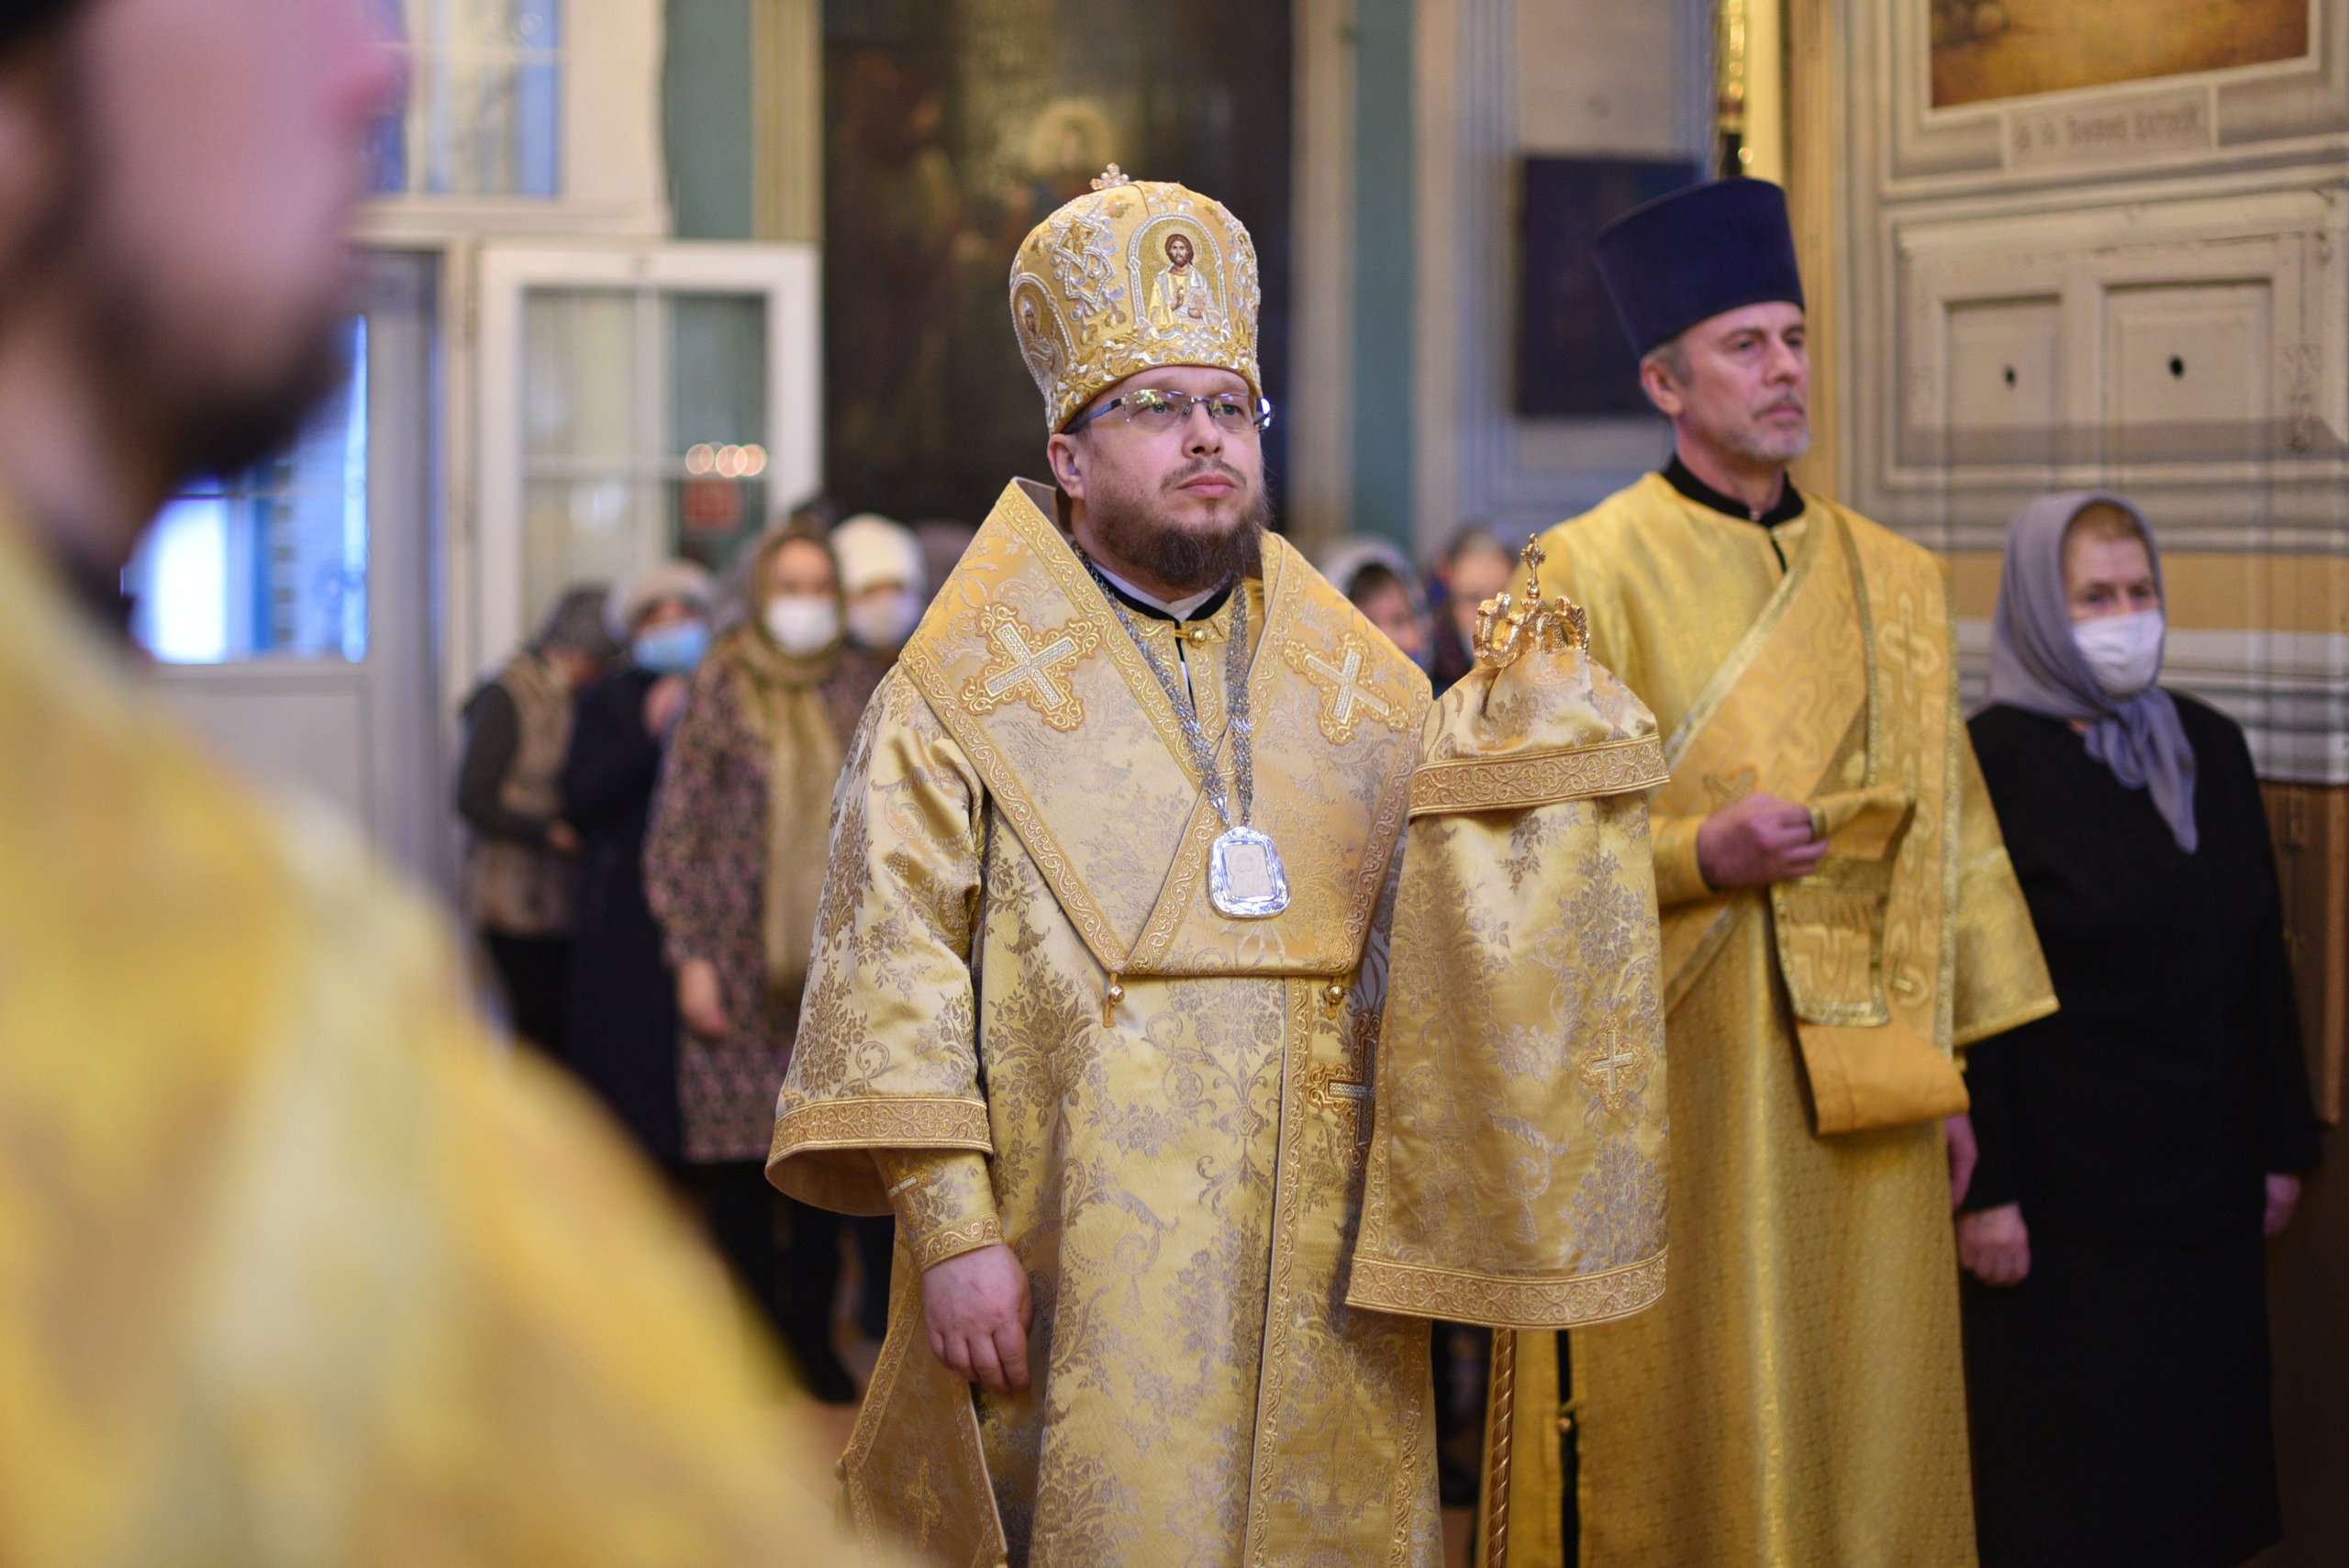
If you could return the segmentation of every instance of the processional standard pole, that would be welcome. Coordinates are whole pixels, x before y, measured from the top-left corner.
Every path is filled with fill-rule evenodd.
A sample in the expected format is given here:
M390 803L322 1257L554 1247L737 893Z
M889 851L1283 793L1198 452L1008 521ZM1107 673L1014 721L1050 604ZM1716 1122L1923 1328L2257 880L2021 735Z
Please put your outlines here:
M1486 1442L1486 1468L1484 1515L1480 1522L1484 1568L1507 1568L1516 1375L1517 1330L1497 1327L1493 1331Z

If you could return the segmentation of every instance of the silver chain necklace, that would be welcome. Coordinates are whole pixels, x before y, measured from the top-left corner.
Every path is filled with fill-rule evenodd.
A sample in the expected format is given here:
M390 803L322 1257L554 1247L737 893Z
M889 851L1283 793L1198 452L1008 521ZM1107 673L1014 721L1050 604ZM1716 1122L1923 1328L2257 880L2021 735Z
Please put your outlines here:
M1229 793L1189 691L1167 669L1100 568L1087 557L1085 562L1112 610L1170 702L1208 801L1226 828L1209 848L1209 899L1218 911L1232 918L1261 918L1282 913L1290 900L1285 872L1272 839L1249 825L1253 804L1252 731L1247 681L1248 605L1244 580L1234 581L1230 643L1224 662L1226 706L1232 736L1232 790ZM1237 794L1238 818L1231 810L1230 793Z

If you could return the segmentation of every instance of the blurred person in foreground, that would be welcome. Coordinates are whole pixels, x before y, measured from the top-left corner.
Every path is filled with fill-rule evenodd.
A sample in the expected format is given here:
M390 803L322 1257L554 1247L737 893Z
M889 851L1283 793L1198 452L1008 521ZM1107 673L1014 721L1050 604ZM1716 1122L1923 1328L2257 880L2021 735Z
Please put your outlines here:
M562 1058L572 929L578 893L582 840L563 815L559 776L570 742L577 694L599 679L617 651L602 621L607 589L581 586L562 595L538 638L474 693L463 708L466 739L456 795L457 813L468 830L459 894L467 923L479 933L500 978L515 1034Z
M266 809L197 751L136 688L124 648L95 617L157 507L193 474L237 472L285 442L332 374L337 326L352 309L345 236L362 189L362 128L395 106L400 70L345 0L66 0L0 12L0 1560L25 1568L107 1563L718 1564L841 1562L787 1407L733 1315L722 1273L601 1118L533 1053L501 1052L465 1007L451 932L377 870L346 828L301 809Z
M2118 495L2077 491L2032 501L2011 525L1994 625L1988 706L1970 722L1974 744L2062 1005L2061 1012L1973 1047L1967 1068L1978 1157L1959 1223L1980 1540L1983 1568L2113 1562L2142 1568L2230 1568L2282 1537L2273 1438L2263 1240L2285 1229L2319 1149L2265 809L2242 729L2212 707L2157 685L2165 629L2160 561L2141 512Z
M1902 1568L1970 1562L1974 1544L1957 1289L1944 1120L1966 1106L1956 1057L1974 1041L2054 1010L2055 997L1956 706L1954 624L1942 562L1860 515L1795 487L1787 470L1807 450L1809 386L1802 287L1782 190L1733 177L1644 204L1600 232L1594 251L1655 406L1672 422L1675 451L1667 466L1543 536L1561 587L1587 609L1592 651L1655 711L1672 771L1651 808L1668 1010L1671 1243L1676 1289L1642 1318L1572 1334L1564 1351L1576 1419L1560 1462L1570 1507L1579 1473L1581 1562L1609 1564Z
M913 530L876 513L863 513L847 518L834 528L829 539L840 566L847 636L853 646L888 664L893 662L919 621L929 601L923 544Z
M1518 567L1517 555L1485 524L1468 524L1455 534L1433 573L1440 592L1432 618L1429 668L1435 692L1440 695L1469 673L1475 663L1473 650L1478 607L1508 587Z
M646 887L676 979L682 1156L718 1245L779 1329L817 1397L838 1404L854 1400L856 1387L831 1344L831 1308L840 1273L840 1217L779 1195L763 1176L774 1105L792 1051L825 872L832 794L847 743L883 671L877 662L845 645L839 570L822 530L800 521L771 531L756 546L748 578L748 618L727 634L696 672L662 773L644 856ZM791 1242L787 1257L776 1246L776 1207L788 1206ZM874 1294L885 1296L886 1251Z
M1324 557L1323 574L1403 655L1422 669L1427 669L1431 651L1429 621L1408 558L1384 539L1357 538L1340 540Z
M683 1161L675 984L644 886L644 849L665 746L686 707L690 677L707 651L713 584L696 563L670 559L654 563L612 591L604 609L607 629L627 652L618 668L583 695L560 783L568 816L583 840L584 873L575 928L566 1008L567 1062L594 1088L653 1160L673 1170Z

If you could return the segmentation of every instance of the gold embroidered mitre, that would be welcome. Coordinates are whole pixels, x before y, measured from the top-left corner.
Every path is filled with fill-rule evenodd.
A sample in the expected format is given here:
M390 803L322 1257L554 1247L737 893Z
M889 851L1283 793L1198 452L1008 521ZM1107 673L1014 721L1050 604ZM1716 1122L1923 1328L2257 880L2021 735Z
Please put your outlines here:
M1045 400L1049 430L1057 431L1104 389L1141 371L1168 365L1211 366L1233 371L1262 395L1256 345L1260 287L1257 257L1246 228L1217 202L1173 183L1130 181L1112 163L1089 192L1063 206L1029 234L1012 265L1009 299L1015 331L1026 362Z

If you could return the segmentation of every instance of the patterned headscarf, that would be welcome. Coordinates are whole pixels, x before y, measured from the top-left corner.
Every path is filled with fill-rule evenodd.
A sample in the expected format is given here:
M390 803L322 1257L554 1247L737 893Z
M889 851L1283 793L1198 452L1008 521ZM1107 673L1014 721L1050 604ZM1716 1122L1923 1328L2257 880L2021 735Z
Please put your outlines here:
M2082 510L2099 502L2121 509L2134 521L2151 561L2157 592L2162 586L2160 556L2143 516L2132 501L2108 491L2078 491L2042 496L2027 504L2010 523L1994 623L1989 681L1989 701L2087 726L2087 751L2128 788L2147 788L2181 851L2192 854L2199 845L2194 809L2196 759L2170 695L2156 684L2130 697L2116 699L2105 694L2076 640L2065 595L2062 558L2067 528Z
M768 571L775 556L792 541L811 544L833 560L836 604L840 599L838 561L819 525L796 519L770 530L756 545L748 583L748 618L722 639L712 655L735 679L743 713L768 747L766 862L762 911L762 943L769 991L787 995L801 987L811 951L828 856L830 798L843 761L843 749L820 684L837 669L842 653L840 639L811 656L790 654L775 642L764 623Z

